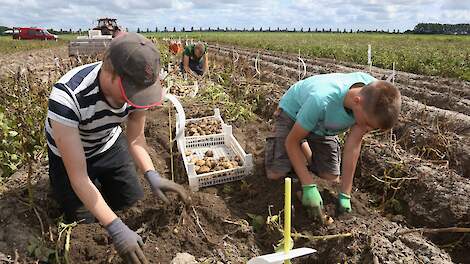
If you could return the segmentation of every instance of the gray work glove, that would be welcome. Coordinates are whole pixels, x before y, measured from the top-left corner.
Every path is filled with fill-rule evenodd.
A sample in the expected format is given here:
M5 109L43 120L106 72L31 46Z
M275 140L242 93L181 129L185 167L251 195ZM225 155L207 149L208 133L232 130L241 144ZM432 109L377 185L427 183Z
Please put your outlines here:
M166 203L169 203L169 201L163 192L171 191L169 192L176 192L182 200L186 203L187 201L187 194L182 186L170 180L161 177L158 172L153 170L149 170L144 173L144 177L146 178L149 183L154 194L155 194Z
M137 264L147 264L148 262L142 250L143 242L141 237L136 233L130 229L124 224L120 218L115 218L110 224L105 227L112 239L114 246L116 250L126 263Z

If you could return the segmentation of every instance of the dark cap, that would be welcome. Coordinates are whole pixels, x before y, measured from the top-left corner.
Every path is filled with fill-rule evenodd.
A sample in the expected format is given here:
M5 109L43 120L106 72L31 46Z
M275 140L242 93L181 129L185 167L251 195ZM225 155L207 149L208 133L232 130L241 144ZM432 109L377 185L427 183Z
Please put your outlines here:
M137 108L148 108L160 104L163 93L159 78L160 66L160 54L155 45L150 40L139 34L133 33L124 33L113 39L109 47L108 53L115 71L120 78L121 86L121 91L126 101L131 105Z

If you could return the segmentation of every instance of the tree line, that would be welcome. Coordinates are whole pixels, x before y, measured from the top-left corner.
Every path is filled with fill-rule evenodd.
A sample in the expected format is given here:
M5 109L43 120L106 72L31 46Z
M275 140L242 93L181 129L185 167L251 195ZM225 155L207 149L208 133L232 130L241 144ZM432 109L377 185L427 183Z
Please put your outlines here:
M442 34L465 35L470 35L470 24L450 24L428 23L418 23L413 29L402 32L398 29L389 29L385 30L381 29L369 30L352 29L340 28L332 29L334 28L314 28L310 27L306 28L279 28L281 27L273 28L269 27L265 28L262 27L258 28L253 27L240 29L236 28L230 28L210 27L206 28L198 27L192 27L188 28L184 27L180 28L172 27L173 28L163 27L164 28L155 27L153 30L149 28L143 29L137 27L137 33L166 32L295 32L318 33L380 33L399 34L403 33L408 34ZM53 34L86 34L88 29L71 30L73 29L48 29L49 32ZM0 35L3 35L5 31L11 29L10 27L0 26ZM129 32L128 28L125 29Z
M470 34L470 24L450 24L428 23L419 23L414 27L413 32L413 33L420 34L449 34L462 35L466 35Z

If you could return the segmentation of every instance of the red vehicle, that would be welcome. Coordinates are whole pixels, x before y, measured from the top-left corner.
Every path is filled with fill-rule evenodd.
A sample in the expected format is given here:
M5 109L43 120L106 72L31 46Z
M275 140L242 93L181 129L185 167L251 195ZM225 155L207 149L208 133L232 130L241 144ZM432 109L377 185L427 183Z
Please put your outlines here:
M27 40L31 39L48 40L57 40L57 35L54 35L48 32L46 29L36 28L21 27L19 28L13 28L13 39L22 39Z

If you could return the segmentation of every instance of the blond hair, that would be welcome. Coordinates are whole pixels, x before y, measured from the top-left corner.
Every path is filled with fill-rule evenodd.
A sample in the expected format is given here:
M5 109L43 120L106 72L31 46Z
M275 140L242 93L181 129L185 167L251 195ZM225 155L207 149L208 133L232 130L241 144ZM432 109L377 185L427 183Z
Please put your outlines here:
M199 50L203 55L206 51L206 47L204 43L202 42L197 42L194 46L194 48Z
M364 102L363 107L366 113L373 115L376 122L378 123L379 129L390 129L397 123L399 115L401 111L401 95L399 90L391 83L387 81L383 81L379 80L371 83L363 87L360 92L360 96L364 98Z

